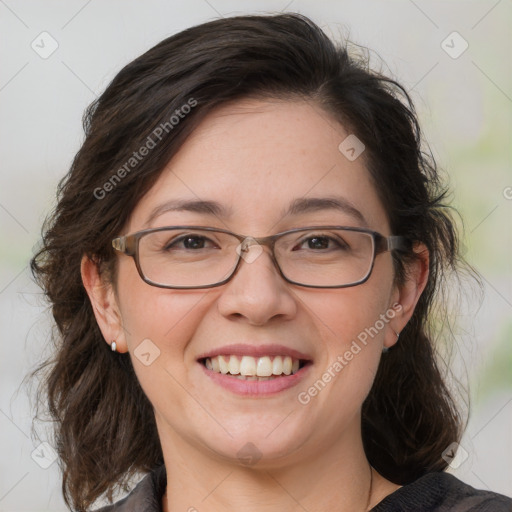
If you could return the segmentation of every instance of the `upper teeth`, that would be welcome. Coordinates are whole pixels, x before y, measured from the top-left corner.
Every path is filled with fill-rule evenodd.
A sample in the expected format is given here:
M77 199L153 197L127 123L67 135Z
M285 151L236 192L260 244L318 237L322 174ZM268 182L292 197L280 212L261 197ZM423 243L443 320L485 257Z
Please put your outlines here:
M288 375L295 373L299 370L300 361L289 356L265 356L257 358L250 356L243 356L240 358L235 355L221 355L205 359L205 366L209 369L219 373L236 375L266 377L283 374Z

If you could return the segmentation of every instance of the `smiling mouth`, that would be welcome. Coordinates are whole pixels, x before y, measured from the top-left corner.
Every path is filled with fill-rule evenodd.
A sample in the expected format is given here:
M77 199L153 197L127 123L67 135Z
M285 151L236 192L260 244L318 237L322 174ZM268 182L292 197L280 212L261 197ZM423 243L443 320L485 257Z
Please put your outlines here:
M209 370L221 374L242 380L255 381L263 381L286 377L295 374L305 366L312 362L282 355L257 357L248 356L226 355L219 355L217 356L200 359L199 362Z

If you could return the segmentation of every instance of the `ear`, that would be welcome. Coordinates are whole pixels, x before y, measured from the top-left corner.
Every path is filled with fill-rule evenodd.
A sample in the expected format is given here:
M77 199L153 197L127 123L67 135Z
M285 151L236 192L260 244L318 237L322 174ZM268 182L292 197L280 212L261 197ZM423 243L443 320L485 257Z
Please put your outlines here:
M389 325L391 327L386 334L384 342L384 346L389 348L395 344L398 340L396 334L399 334L413 315L416 305L428 281L429 269L429 252L427 248L424 244L416 244L413 249L416 254L416 259L407 265L405 271L405 282L396 286L392 295L391 306L396 313Z
M122 319L113 286L110 282L106 282L105 278L100 275L97 263L92 260L86 255L83 255L81 263L81 274L83 283L89 297L95 316L96 320L105 340L109 345L115 340L117 347L117 352L127 352L127 346L122 325Z

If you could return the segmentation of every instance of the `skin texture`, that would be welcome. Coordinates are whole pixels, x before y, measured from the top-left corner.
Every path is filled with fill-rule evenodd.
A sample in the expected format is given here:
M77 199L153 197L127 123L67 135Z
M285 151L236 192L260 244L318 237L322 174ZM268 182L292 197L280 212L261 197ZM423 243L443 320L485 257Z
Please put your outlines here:
M399 288L395 285L390 252L377 256L371 278L363 285L342 289L311 289L285 283L273 265L266 248L253 263L244 263L230 282L217 288L181 291L152 287L142 281L130 256L118 256L119 272L115 287L102 281L94 265L84 256L81 273L106 342L116 340L119 353L129 351L140 383L154 408L168 475L168 485L163 510L208 510L286 511L365 510L398 488L370 468L361 443L360 408L372 385L383 347L390 347L411 316L427 279L428 253L421 247L422 260L411 267L407 283ZM292 228L318 224L361 226L360 221L344 212L329 209L294 216L282 214L296 198L343 196L363 214L369 228L390 236L388 221L362 157L350 162L337 148L349 133L321 109L310 102L247 100L220 107L206 118L164 170L154 187L139 201L121 235L150 227L185 224L209 225L256 237L269 235ZM269 397L240 397L211 382L196 359L207 350L236 343L260 345L278 343L306 353L314 361L306 377L296 386ZM394 303L401 303L401 310L306 406L299 403L296 395L311 386L350 346L359 333L376 322ZM224 217L199 213L169 211L146 223L156 206L175 199L215 200L231 210L231 215ZM132 353L146 337L159 347L160 355L150 366L144 366ZM236 453L251 442L262 456L253 466L242 463ZM368 503L372 470L372 492Z

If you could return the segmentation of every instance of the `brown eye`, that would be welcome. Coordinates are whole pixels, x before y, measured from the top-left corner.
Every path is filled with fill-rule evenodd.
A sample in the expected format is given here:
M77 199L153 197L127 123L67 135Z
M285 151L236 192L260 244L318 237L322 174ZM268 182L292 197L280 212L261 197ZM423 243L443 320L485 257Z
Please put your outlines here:
M312 235L314 236L309 236L301 240L297 246L295 246L293 250L307 249L315 251L320 251L344 249L348 249L349 247L345 241L338 237L334 238L330 236L324 235Z
M174 239L167 244L166 244L164 248L165 250L178 249L196 250L201 249L208 248L208 243L214 244L210 240L203 236L199 235L193 235L187 234Z
M312 237L307 240L308 246L308 248L313 249L325 249L329 247L329 239L326 237Z
M191 236L187 237L182 240L184 247L188 249L194 249L203 248L205 244L205 240L203 237Z

